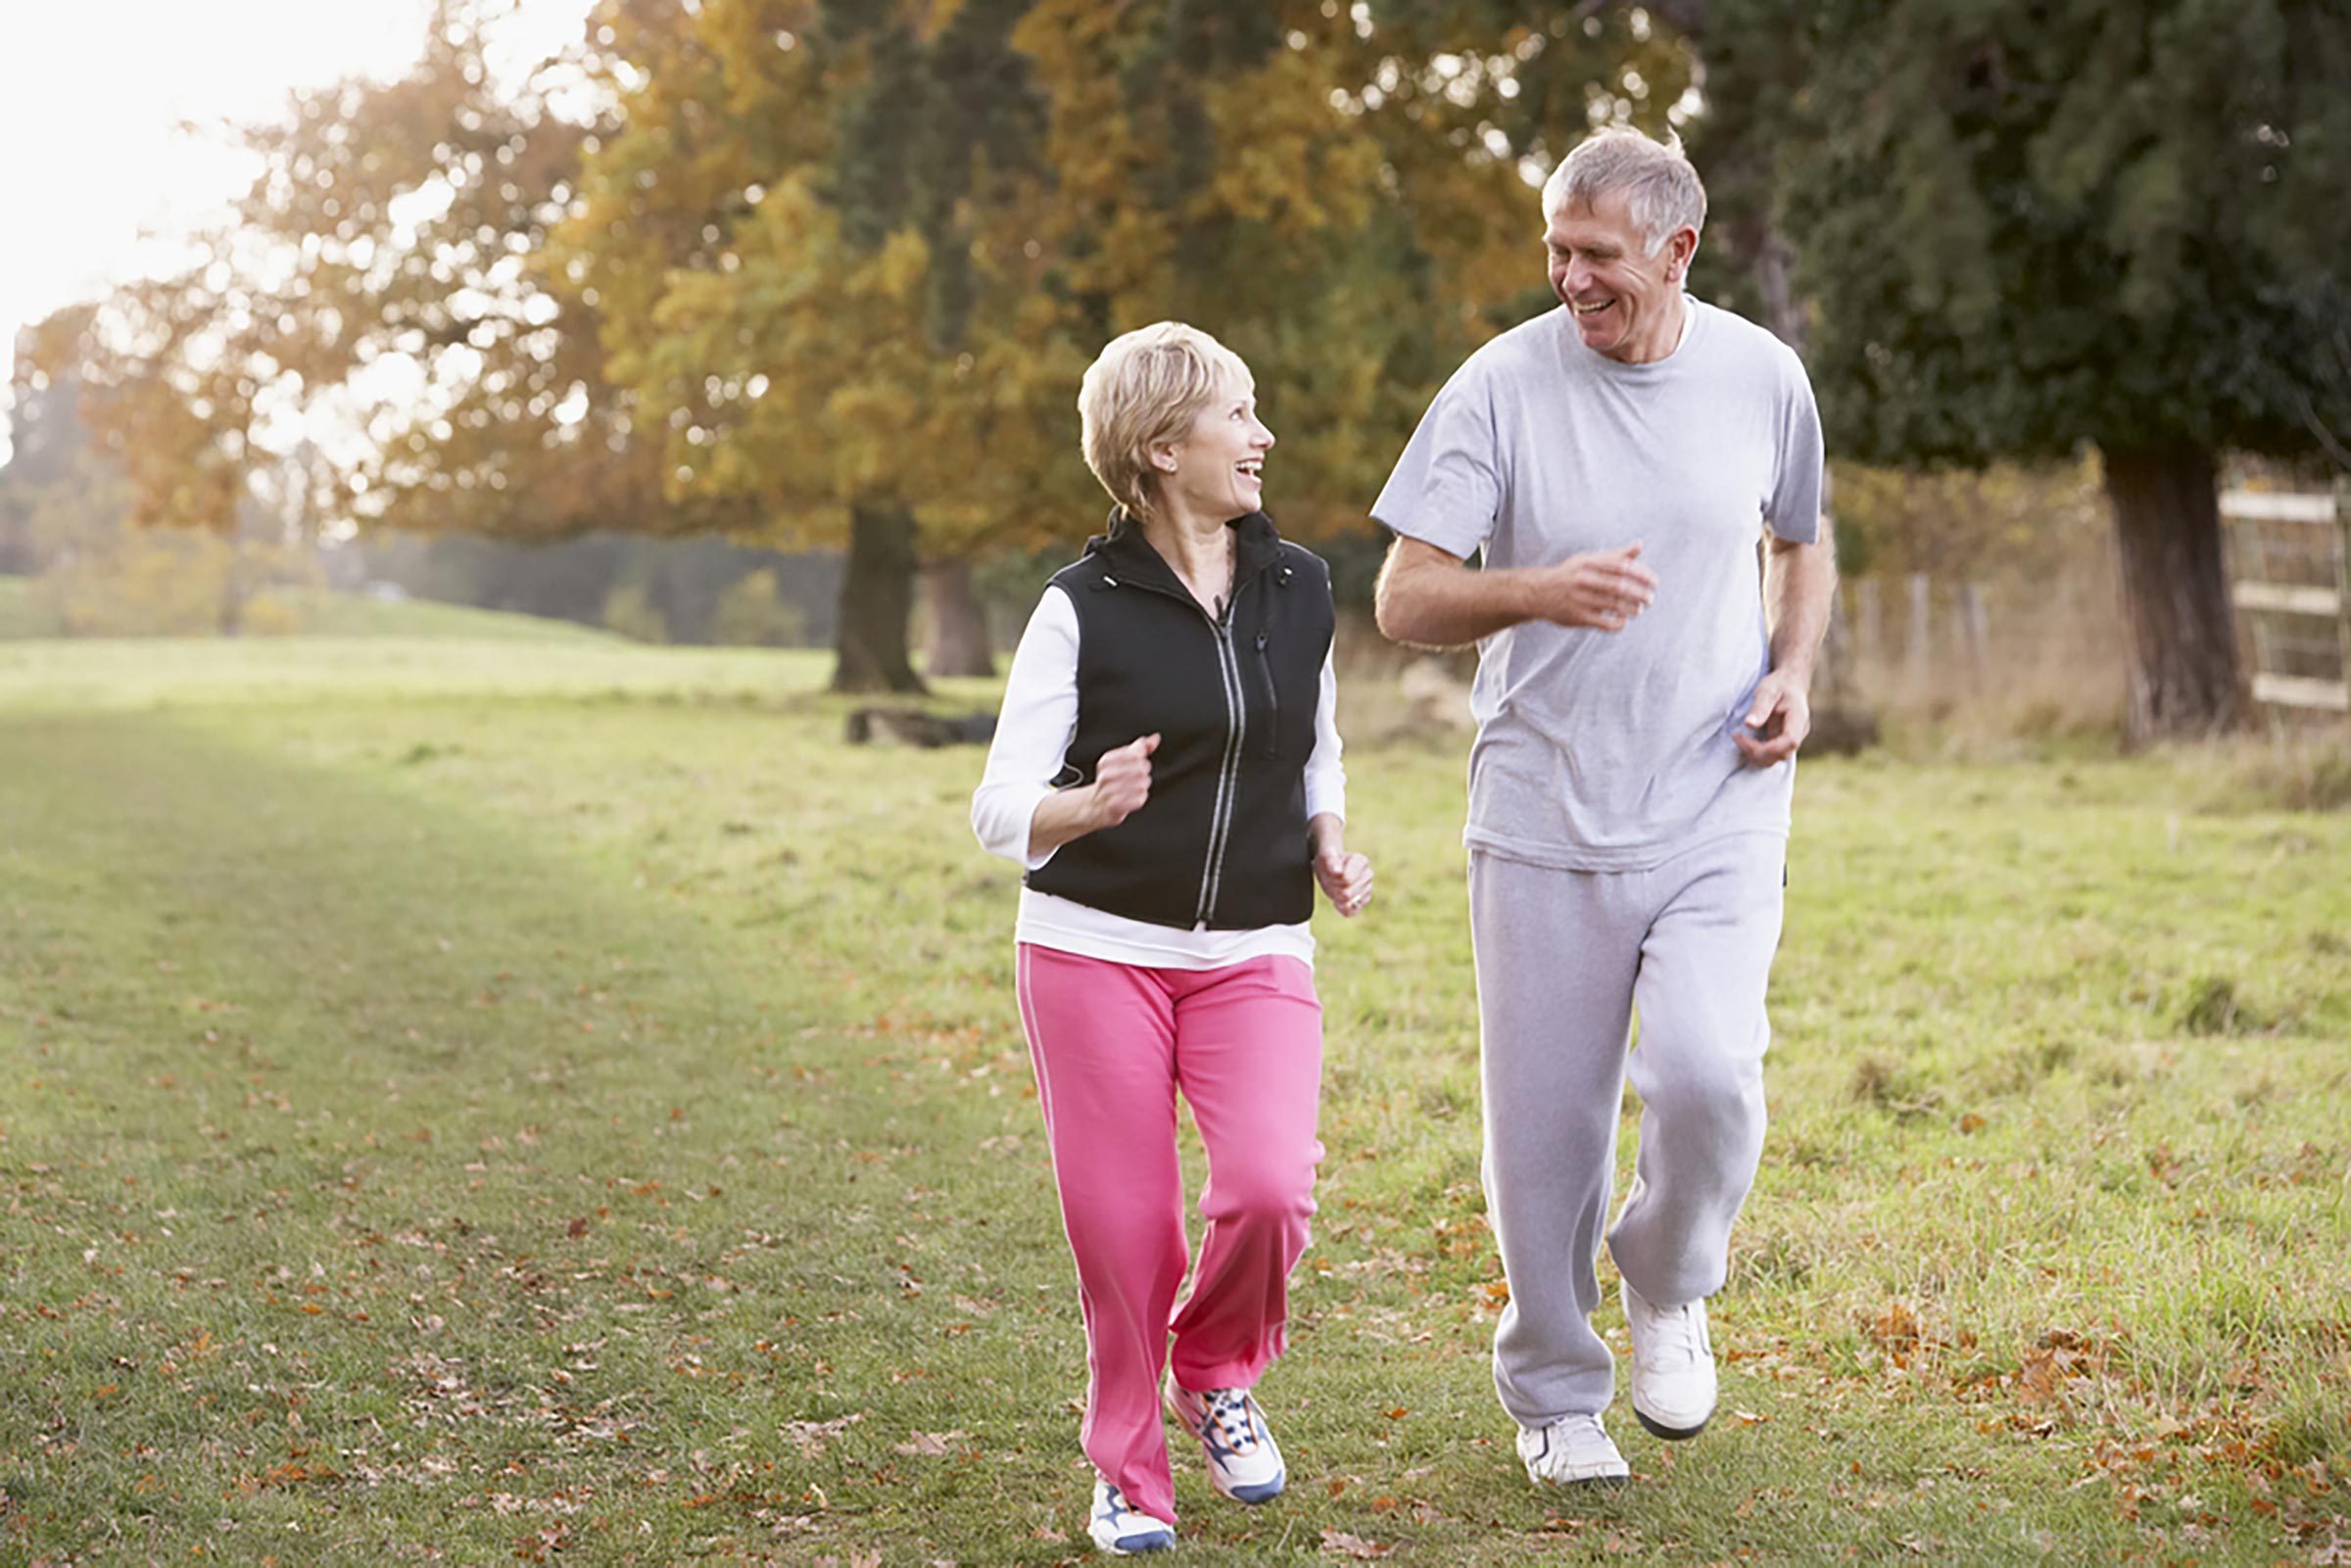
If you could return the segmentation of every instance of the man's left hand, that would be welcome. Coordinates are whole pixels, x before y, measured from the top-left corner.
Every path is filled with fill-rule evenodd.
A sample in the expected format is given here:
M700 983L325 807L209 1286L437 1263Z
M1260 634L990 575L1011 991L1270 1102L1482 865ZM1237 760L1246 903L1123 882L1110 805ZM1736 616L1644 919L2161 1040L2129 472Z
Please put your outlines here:
M1810 730L1807 683L1793 672L1774 670L1758 684L1743 730L1734 733L1733 738L1748 764L1765 768L1794 757Z

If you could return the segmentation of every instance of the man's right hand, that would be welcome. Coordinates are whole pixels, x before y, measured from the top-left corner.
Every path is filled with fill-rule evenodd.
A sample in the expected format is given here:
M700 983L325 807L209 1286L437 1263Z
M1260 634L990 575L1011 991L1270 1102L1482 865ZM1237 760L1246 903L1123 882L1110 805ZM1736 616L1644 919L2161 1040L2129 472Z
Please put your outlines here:
M1615 632L1623 629L1652 602L1658 583L1655 574L1637 560L1644 546L1637 542L1619 548L1573 555L1532 574L1530 610L1537 617L1563 626Z
M1145 803L1149 793L1151 767L1149 759L1160 743L1160 734L1152 733L1103 754L1099 760L1093 784L1095 829L1116 827Z
M1641 544L1571 556L1553 565L1471 570L1460 557L1416 538L1398 537L1383 566L1374 596L1378 628L1391 640L1412 645L1436 648L1464 645L1522 623L1539 620L1565 626L1619 632L1652 601L1658 581L1639 560Z

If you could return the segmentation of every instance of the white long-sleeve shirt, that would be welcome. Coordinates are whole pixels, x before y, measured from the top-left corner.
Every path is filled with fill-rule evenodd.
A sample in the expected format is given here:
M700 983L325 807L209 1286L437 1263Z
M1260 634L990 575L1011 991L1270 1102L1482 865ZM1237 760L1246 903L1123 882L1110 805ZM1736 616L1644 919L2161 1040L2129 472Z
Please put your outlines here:
M1080 629L1075 605L1059 587L1047 587L1012 659L1003 704L982 780L970 808L973 829L984 849L1032 871L1048 863L1053 852L1032 856L1028 846L1037 805L1054 791L1050 781L1062 772L1080 715L1077 680ZM1236 930L1165 927L1113 914L1023 885L1016 926L1016 941L1139 967L1196 970L1225 967L1262 956L1288 955L1311 964L1316 947L1307 923ZM1319 677L1315 744L1303 770L1307 819L1326 813L1345 819L1345 779L1335 716L1336 683L1332 658L1327 653Z

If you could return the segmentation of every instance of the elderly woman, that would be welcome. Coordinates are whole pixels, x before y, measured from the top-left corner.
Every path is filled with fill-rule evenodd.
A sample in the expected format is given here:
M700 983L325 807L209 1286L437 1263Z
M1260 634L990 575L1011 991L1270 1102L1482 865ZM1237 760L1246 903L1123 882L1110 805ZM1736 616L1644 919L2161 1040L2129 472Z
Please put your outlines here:
M1308 925L1318 881L1342 916L1360 912L1371 893L1369 862L1344 848L1344 782L1334 717L1333 604L1325 563L1279 537L1260 506L1263 462L1275 438L1258 416L1247 366L1205 332L1165 322L1117 338L1084 375L1080 401L1084 460L1118 505L1080 558L1052 577L1015 653L998 727L971 816L982 844L1026 868L1016 928L1018 995L1080 1286L1090 1371L1080 1442L1098 1474L1088 1531L1097 1547L1119 1554L1171 1547L1176 1514L1160 1395L1204 1449L1211 1484L1225 1497L1262 1504L1283 1489L1284 1463L1251 1389L1285 1344L1286 1279L1309 1239L1322 1041ZM1201 1251L1190 1260L1176 1142L1176 1093L1187 1101L1209 1156Z

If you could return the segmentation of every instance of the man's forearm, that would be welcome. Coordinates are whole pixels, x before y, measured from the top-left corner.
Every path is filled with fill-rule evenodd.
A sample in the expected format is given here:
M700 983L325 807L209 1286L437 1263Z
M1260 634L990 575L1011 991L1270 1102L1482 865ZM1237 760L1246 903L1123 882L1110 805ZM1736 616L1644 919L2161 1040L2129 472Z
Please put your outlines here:
M1382 568L1375 592L1375 615L1380 631L1393 641L1441 649L1468 644L1531 618L1528 569L1476 570L1451 560L1411 559L1393 553Z
M1818 542L1800 546L1773 540L1766 550L1765 591L1772 669L1797 674L1808 689L1819 648L1826 635L1837 580L1834 540L1826 516L1822 517Z

